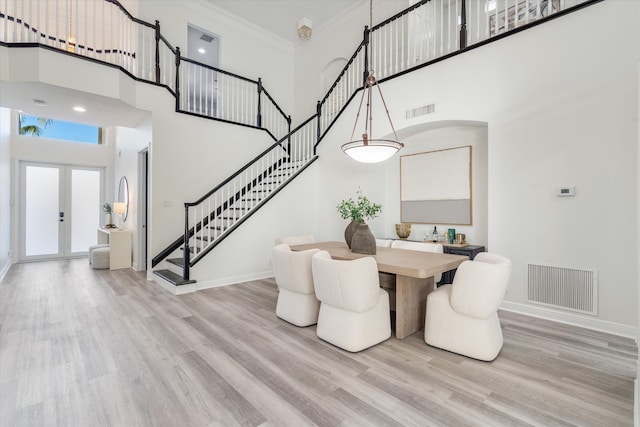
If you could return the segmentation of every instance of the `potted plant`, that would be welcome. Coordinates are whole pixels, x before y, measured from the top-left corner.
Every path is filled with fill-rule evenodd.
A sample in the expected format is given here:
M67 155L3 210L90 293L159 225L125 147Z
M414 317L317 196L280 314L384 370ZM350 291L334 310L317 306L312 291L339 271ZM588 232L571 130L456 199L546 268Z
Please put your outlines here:
M112 219L113 209L112 205L110 202L106 202L102 207L103 212L104 212L109 215L109 220L108 224L105 225L105 228L116 228L115 223L114 225Z
M338 212L343 219L350 219L351 221L345 230L345 240L350 249L354 252L368 254L376 254L375 238L364 220L376 218L381 211L381 205L370 201L362 192L360 187L357 192L357 196L355 201L351 198L341 201L337 208Z

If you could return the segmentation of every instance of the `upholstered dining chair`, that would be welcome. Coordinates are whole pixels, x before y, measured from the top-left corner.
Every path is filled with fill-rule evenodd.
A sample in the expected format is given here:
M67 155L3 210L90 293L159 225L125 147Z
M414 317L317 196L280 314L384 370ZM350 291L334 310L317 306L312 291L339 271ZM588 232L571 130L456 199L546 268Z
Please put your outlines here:
M275 239L275 245L286 244L290 246L313 243L315 242L313 235L297 235L294 236L279 237Z
M333 260L327 251L319 251L312 256L312 270L316 296L321 303L316 333L318 337L338 347L351 352L358 352L388 339L391 335L391 324L388 292L380 288L376 260L372 257L365 257L349 261Z
M443 253L443 245L438 243L421 242L413 241L398 240L394 240L391 245L392 248L396 248L410 250L438 253ZM434 276L434 284L437 285L437 283L441 281L442 277L442 274L438 274Z
M272 263L275 277L279 290L276 308L276 316L288 322L301 327L312 325L317 323L319 308L320 304L315 295L312 275L311 264L312 255L319 249L312 249L304 251L291 251L288 245L282 244L272 248Z
M376 237L376 246L381 247L391 247L393 240L391 239L377 239Z
M496 358L503 345L503 336L497 312L507 288L511 270L511 261L499 255L484 252L478 254L473 261L465 261L458 267L452 284L444 285L427 295L425 326L425 342L429 345L484 361L490 361Z

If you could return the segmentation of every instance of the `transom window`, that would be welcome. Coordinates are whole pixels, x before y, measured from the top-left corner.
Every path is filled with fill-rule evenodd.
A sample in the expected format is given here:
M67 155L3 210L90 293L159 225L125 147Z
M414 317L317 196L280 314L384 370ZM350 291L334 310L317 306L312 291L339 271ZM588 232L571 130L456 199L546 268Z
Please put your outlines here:
M103 131L101 127L57 120L23 114L19 114L19 134L21 135L52 139L85 143L90 144L103 144L103 139L102 137Z

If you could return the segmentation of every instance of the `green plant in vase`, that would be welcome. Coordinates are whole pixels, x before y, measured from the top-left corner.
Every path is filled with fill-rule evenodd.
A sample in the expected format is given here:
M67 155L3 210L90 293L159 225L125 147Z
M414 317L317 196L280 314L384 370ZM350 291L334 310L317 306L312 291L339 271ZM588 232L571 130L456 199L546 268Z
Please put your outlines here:
M370 220L377 217L382 209L381 205L370 201L362 192L359 187L357 194L356 201L351 198L341 201L337 207L337 211L343 219L350 219L351 221L345 230L345 240L350 249L354 252L368 254L376 254L375 238L364 221L368 219Z
M109 215L109 220L108 224L105 225L105 228L116 228L115 224L113 224L112 216L113 214L113 208L111 203L107 202L103 204L102 208L103 212L104 212Z

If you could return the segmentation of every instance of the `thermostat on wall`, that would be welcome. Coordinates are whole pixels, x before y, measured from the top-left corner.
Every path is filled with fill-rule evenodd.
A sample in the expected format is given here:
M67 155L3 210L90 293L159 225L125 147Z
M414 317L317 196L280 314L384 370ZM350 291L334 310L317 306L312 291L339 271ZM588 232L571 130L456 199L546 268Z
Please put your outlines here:
M575 186L564 186L560 187L556 187L556 196L560 197L569 196L574 196L575 194Z

